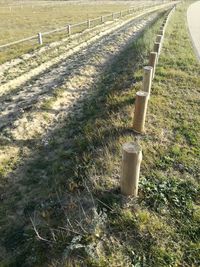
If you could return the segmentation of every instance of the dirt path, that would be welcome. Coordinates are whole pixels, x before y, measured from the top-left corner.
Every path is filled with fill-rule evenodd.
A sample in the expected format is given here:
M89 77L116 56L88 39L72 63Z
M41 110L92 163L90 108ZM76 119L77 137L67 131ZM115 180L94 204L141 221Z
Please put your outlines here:
M51 129L58 124L61 119L67 114L82 97L89 97L95 88L95 84L106 66L108 66L114 57L129 44L144 27L158 15L152 14L149 16L137 21L130 21L121 27L109 34L100 38L98 42L94 42L86 46L80 51L71 55L62 62L21 87L0 97L0 111L1 109L0 121L1 137L0 135L1 153L0 161L2 165L6 163L11 159L17 159L22 150L26 149L26 141L38 138L45 139L45 134ZM79 109L78 105L76 108Z
M39 77L37 79L26 84L19 90L14 91L0 98L1 106L0 128L2 129L9 128L16 138L17 132L21 132L20 119L23 123L25 132L23 136L24 139L27 135L27 138L31 137L33 133L30 131L29 122L36 130L38 127L33 126L33 115L29 116L37 109L41 109L44 101L46 102L59 88L59 90L63 89L62 95L55 101L51 107L56 113L59 113L61 108L65 108L77 98L85 94L98 77L104 66L106 64L126 45L133 40L137 32L156 16L152 15L147 18L139 21L136 27L134 21L129 22L108 36L104 36L97 42L83 48L81 52L75 53L67 58L66 60L51 69Z

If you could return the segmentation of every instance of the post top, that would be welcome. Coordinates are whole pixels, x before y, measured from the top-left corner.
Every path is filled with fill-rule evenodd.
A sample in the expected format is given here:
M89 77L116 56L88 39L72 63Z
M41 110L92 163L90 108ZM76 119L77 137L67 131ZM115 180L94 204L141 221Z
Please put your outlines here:
M151 66L146 66L145 65L144 70L150 71L153 70L153 67Z
M129 142L124 144L123 145L123 150L124 150L129 153L140 153L138 152L142 151L141 147L138 143L134 142Z
M150 94L147 92L143 91L139 91L135 94L138 96L146 97Z
M152 52L149 54L156 55L157 55L157 52Z

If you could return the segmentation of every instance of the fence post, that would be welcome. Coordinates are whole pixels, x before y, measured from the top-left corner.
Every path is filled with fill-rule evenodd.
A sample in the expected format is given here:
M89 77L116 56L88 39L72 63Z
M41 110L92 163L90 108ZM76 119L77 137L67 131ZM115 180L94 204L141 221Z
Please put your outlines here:
M87 24L88 28L92 27L91 26L91 23L89 18Z
M162 43L163 36L161 35L157 35L156 38L156 42L161 43Z
M161 32L162 30L164 34L165 31L165 28L161 26L160 29Z
M158 34L163 36L164 34L164 30L159 30Z
M150 53L149 62L149 67L150 65L153 69L152 78L154 78L155 74L156 65L157 59L157 53L156 52L152 52Z
M114 20L114 13L112 13L112 20Z
M154 49L153 49L155 53L156 51L158 56L160 53L160 43L156 42L154 44ZM158 61L158 57L157 55L157 59Z
M38 33L38 42L41 46L43 44L42 35L42 33Z
M150 96L152 81L153 67L150 66L146 66L142 69L144 70L143 79L143 91L148 93L149 95Z
M104 19L102 15L101 18L101 23L104 23Z
M145 121L147 109L149 94L146 92L142 91L138 91L136 94L135 109L134 113L133 128L135 132L142 133L144 132Z
M124 144L122 150L123 148L122 163L122 168L120 180L121 193L124 195L129 196L127 195L132 195L137 198L138 192L138 185L139 181L140 167L142 159L142 150L138 143L129 142Z
M71 35L71 25L68 25L68 35Z

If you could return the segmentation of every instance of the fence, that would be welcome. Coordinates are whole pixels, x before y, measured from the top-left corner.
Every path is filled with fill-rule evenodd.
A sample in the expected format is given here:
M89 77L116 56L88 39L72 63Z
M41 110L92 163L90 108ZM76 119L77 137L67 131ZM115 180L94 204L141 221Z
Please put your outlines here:
M1 49L9 47L25 42L35 40L41 45L43 44L43 37L49 35L60 32L66 32L66 35L69 36L72 34L79 32L82 32L87 29L93 28L104 23L108 21L113 21L120 18L133 14L135 14L135 12L141 11L147 8L147 7L150 8L158 6L163 5L163 3L158 4L156 1L154 4L145 5L141 4L136 7L132 7L131 9L128 9L113 13L99 17L93 19L89 19L85 21L79 23L73 24L69 24L63 27L46 32L40 32L35 35L19 40L6 44L0 46L0 50Z
M134 113L133 124L133 130L140 134L145 134L145 121L148 103L150 96L152 80L153 80L155 73L156 65L158 61L161 50L167 24L172 12L176 9L176 4L170 11L165 18L156 38L153 49L154 51L150 53L149 58L149 66L144 66L143 82L143 86L142 90L136 93L135 109ZM138 187L139 181L140 167L142 159L142 149L140 145L134 142L130 142L124 144L122 148L123 152L122 159L122 169L120 181L121 191L122 195L133 195L135 198L138 194Z

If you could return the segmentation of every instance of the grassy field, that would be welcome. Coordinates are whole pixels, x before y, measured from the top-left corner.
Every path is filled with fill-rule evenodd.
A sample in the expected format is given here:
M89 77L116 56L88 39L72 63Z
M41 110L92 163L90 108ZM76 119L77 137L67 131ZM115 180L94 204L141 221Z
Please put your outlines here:
M141 86L143 64L147 64L148 55L161 22L160 20L150 29L146 30L140 38L118 57L100 78L91 101L84 103L81 116L75 114L69 119L63 121L63 126L53 132L46 146L34 144L34 157L21 164L20 171L14 166L12 175L19 178L14 185L4 174L4 170L1 170L1 179L7 182L1 188L1 196L2 200L0 220L1 250L1 266L91 266L96 267L113 266L167 266L196 267L200 265L200 239L199 172L200 168L199 161L200 152L198 141L200 137L200 118L198 97L200 84L199 65L192 50L186 25L186 5L180 5L172 16L167 29L163 48L153 85L146 124L146 134L142 136L135 135L131 129L134 95ZM126 199L119 194L119 182L122 144L131 140L139 140L143 149L143 156L138 199Z
M0 8L0 18L1 16L0 25L1 30L0 39L0 44L4 44L37 34L39 32L43 32L59 28L64 26L70 24L87 20L89 18L96 18L96 17L129 8L130 4L115 3L111 4L105 2L104 4L92 3L78 3L74 4L70 2L69 4L54 6L51 5L47 6L42 6L36 5L33 7L29 5L24 6L22 9L17 7L10 11L9 8Z
M14 1L11 1L12 4L6 6L4 1L0 1L0 6L0 45L6 44L12 42L28 37L34 36L39 32L44 32L52 30L72 24L84 21L88 19L96 18L102 15L107 15L113 12L118 12L122 10L126 10L131 7L141 5L144 1L94 1L58 2L56 1L52 2L36 1L34 5L32 1L24 3L16 5ZM10 47L0 49L0 64L8 60L16 57L28 51L31 51L39 47L37 37L36 39ZM59 33L55 33L50 35L46 35L43 39L44 44L59 40L67 36L67 30ZM72 30L78 32L83 29L80 27Z

